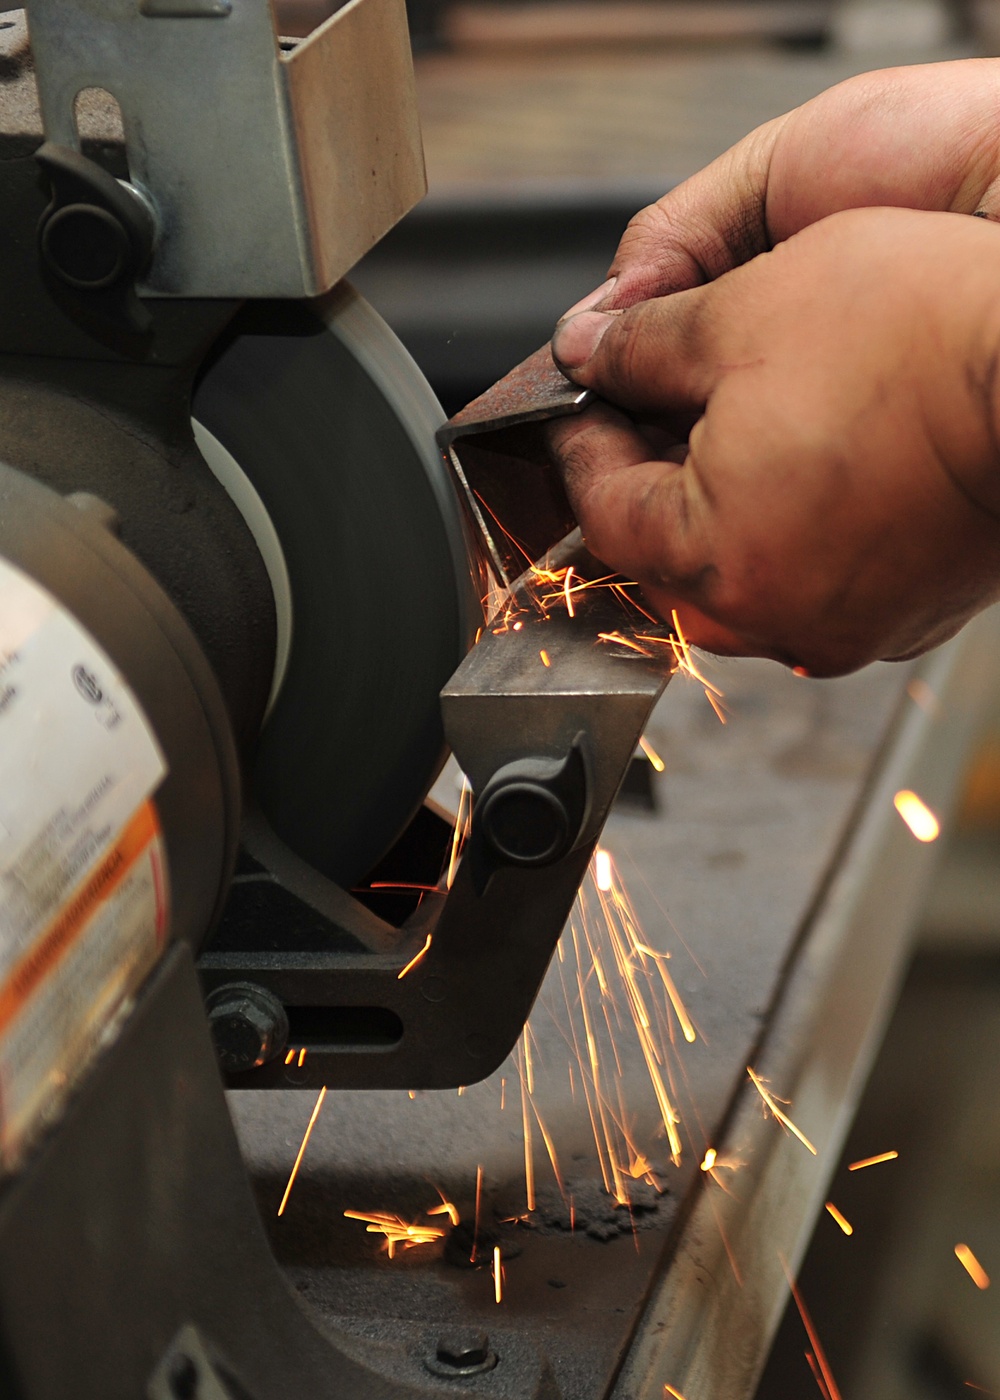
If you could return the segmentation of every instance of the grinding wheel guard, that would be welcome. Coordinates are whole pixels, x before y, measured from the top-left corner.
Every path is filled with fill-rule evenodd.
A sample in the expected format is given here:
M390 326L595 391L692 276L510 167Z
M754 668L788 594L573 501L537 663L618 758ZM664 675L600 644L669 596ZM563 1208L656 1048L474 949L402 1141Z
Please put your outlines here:
M572 524L554 472L539 470L537 444L528 465L515 455L534 422L583 407L580 391L559 376L546 348L446 426L438 440L464 464L468 432L489 456L471 491L485 485L499 520L507 469L519 488L505 493L520 512L517 532L524 547L541 540L540 563L521 572L440 696L446 737L473 790L472 823L450 889L431 891L396 936L367 941L368 951L261 956L254 960L223 955L202 968L210 984L239 977L259 982L290 1009L306 1008L317 1033L307 1038L308 1055L281 1057L229 1080L242 1087L450 1088L480 1081L499 1066L517 1042L643 729L675 663L670 631L633 602L633 592L587 552L577 529L546 552L546 533ZM517 552L498 528L489 536L505 574L516 567ZM378 1028L365 1042L357 1027Z

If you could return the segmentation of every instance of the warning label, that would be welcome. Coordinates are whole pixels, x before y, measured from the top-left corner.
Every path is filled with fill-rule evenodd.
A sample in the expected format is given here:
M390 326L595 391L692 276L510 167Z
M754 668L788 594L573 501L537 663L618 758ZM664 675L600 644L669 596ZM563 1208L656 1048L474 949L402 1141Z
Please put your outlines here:
M127 999L154 962L167 934L167 882L155 809L149 799L167 771L158 745L128 686L96 643L44 590L0 558L0 1169L15 1167L30 1137L60 1110L67 1091L116 1022Z

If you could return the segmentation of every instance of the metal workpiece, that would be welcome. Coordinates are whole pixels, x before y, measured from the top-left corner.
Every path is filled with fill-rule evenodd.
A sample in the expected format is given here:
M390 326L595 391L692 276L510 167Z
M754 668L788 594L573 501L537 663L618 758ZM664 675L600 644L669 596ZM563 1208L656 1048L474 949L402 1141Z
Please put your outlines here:
M529 572L446 686L441 697L446 737L475 794L470 832L451 889L428 893L417 913L396 935L394 950L384 937L368 952L360 923L354 947L250 952L210 950L201 958L201 974L209 992L230 981L254 982L268 989L289 1010L290 1044L307 1052L230 1078L234 1087L453 1087L475 1082L492 1072L512 1048L524 1024L646 720L668 679L674 657L664 628L657 629L609 586L580 589L572 617L563 606L543 608L535 578ZM604 573L575 538L547 562L556 569L574 568L583 580ZM635 619L663 643L636 650L618 640ZM521 843L540 831L542 844L526 851Z
M546 344L447 422L438 432L437 441L459 483L471 522L481 540L490 566L503 586L510 588L527 561L541 558L572 530L575 521L560 478L549 459L540 425L550 419L580 413L595 399L594 393L571 382L557 367Z
M426 185L403 0L350 0L303 41L281 41L267 0L79 0L31 0L29 26L46 142L79 152L75 102L81 90L100 89L115 98L123 117L129 183L151 204L157 229L152 258L138 291L153 297L303 297L325 292L424 195Z

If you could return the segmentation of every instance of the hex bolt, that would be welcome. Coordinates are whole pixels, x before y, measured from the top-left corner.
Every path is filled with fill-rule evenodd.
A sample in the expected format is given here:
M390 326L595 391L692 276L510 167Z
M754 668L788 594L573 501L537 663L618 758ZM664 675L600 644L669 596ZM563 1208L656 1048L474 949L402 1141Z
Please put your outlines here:
M289 1033L288 1015L281 1003L271 992L255 983L239 982L224 985L213 990L206 1000L208 1018L220 1066L227 1073L242 1073L262 1065L284 1051Z
M461 1329L440 1335L434 1354L426 1358L425 1365L435 1374L441 1376L467 1376L492 1370L497 1364L497 1354L490 1349L489 1338L485 1332Z

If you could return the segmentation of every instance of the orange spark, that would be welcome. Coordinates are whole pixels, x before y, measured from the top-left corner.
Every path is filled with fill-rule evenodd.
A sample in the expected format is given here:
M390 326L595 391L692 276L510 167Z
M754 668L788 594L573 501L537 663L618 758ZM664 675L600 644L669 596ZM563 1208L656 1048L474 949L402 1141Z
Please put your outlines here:
M571 594L571 582L574 570L572 565L567 570L564 580L563 587L563 591L567 612L570 618L576 616Z
M805 1357L818 1389L823 1400L830 1400L830 1395L813 1353L809 1351L805 1351Z
M727 724L727 719L720 703L712 693L706 687L705 694L707 699L723 726Z
M643 656L648 657L653 655L637 642L624 637L619 631L607 633L603 632L598 633L598 640L604 642L623 646Z
M779 1258L813 1352L814 1361L822 1379L822 1383L829 1400L842 1400L842 1396L836 1383L812 1321L796 1283L791 1275L784 1257L779 1252Z
M401 1246L404 1250L434 1242L444 1236L445 1230L441 1227L408 1222L396 1214L385 1212L374 1212L368 1213L345 1210L344 1217L354 1219L367 1223L367 1233L383 1234L385 1238L385 1247L389 1258L394 1259L397 1246Z
M307 1052L307 1047L303 1046L299 1051L298 1060L298 1068L303 1066Z
M940 703L932 688L924 679L918 677L911 679L906 688L908 695L919 707L932 716L940 709Z
M289 1197L305 1153L308 1142L324 1101L328 1089L324 1085L320 1090L302 1140L277 1213L279 1217L284 1213Z
M854 1233L854 1228L832 1202L827 1202L825 1208L846 1236L850 1236Z
M848 1170L852 1172L877 1164L888 1161L898 1159L899 1155L898 1151L894 1150L889 1151L856 1161L848 1166Z
M288 1050L284 1062L286 1066L290 1065L294 1059L296 1054L294 1047Z
M934 841L940 833L940 825L936 816L917 794L905 789L896 793L893 800L895 808L917 840L926 843Z
M672 1397L676 1400L685 1400L685 1397L677 1390L669 1384L664 1384L664 1397Z
M494 1284L494 1288L495 1300L498 1305L502 1302L503 1290L503 1271L500 1245L495 1245L493 1252L493 1260L492 1273Z
M529 1092L525 1070L524 1053L527 1042L525 1031L518 1046L516 1060L520 1082L522 1110L522 1128L524 1152L525 1184L527 1209L529 1213L534 1211L536 1205L534 1183L533 1145L532 1140L531 1119L529 1111Z
M755 1073L752 1068L747 1067L747 1071L752 1083L771 1112L813 1155L817 1155L817 1150L810 1141L781 1109L773 1097L767 1090L763 1082Z
M694 1043L696 1039L696 1032L675 984L669 973L659 960L657 963L657 969L679 1021L685 1040L689 1043Z
M662 759L649 742L644 735L639 738L639 747L656 772L663 772L665 769L665 765Z
M455 1205L446 1198L439 1188L435 1184L435 1189L441 1200L441 1204L425 1211L428 1216L447 1214L453 1228L460 1223L460 1215Z
M606 849L598 848L595 853L594 862L595 880L598 890L606 892L611 890L613 882L613 873L611 855Z
M470 1263L476 1264L476 1257L480 1222L483 1169L480 1164L477 1169L474 1217L473 1243L470 1255Z
M424 945L419 951L400 971L397 975L397 980L402 980L424 957L430 948L432 941L432 934L428 933Z
M551 666L551 661L547 652L545 649L540 649L539 655L543 665L547 668Z
M986 1290L991 1283L988 1275L968 1245L960 1243L955 1246L954 1251L956 1257L965 1269L979 1290Z
M717 1151L713 1148L708 1148L701 1164L701 1170L704 1172L709 1172L714 1168L717 1158Z
M470 823L468 808L471 795L471 786L463 773L458 809L453 830L448 864L445 879L445 889L451 890L457 870L459 853L468 831Z

